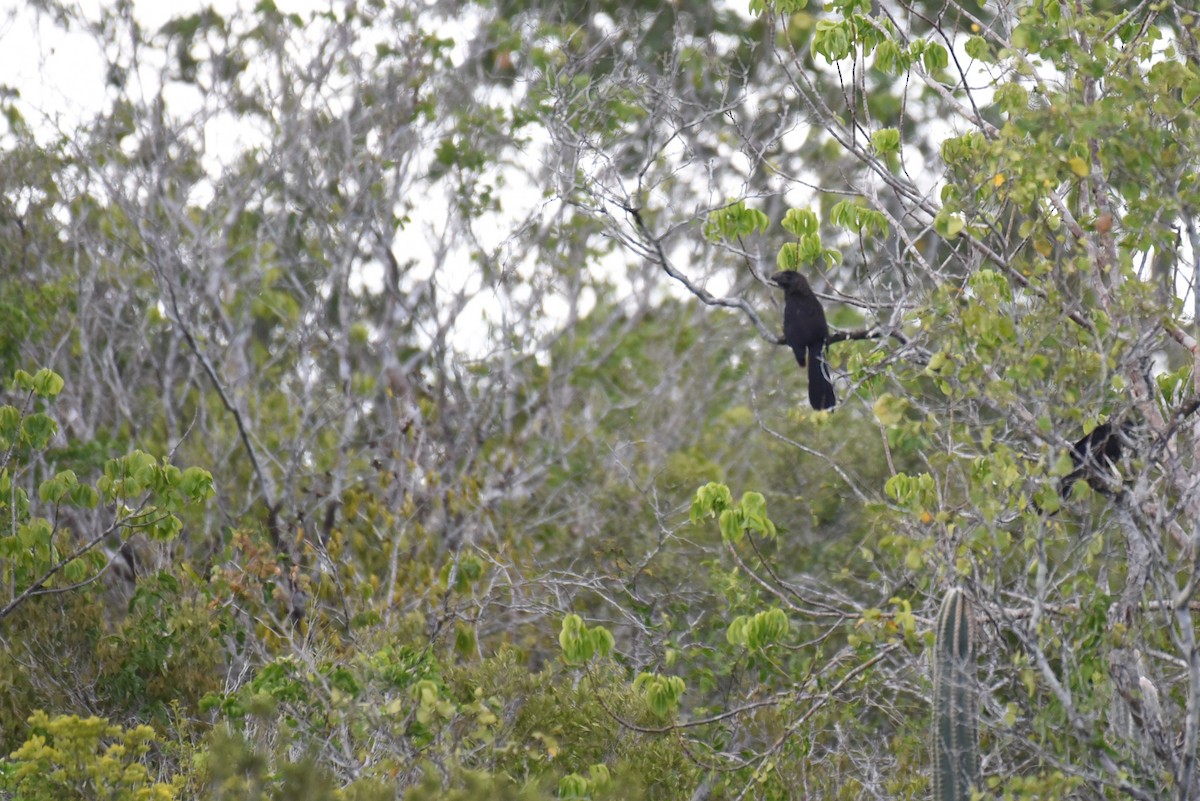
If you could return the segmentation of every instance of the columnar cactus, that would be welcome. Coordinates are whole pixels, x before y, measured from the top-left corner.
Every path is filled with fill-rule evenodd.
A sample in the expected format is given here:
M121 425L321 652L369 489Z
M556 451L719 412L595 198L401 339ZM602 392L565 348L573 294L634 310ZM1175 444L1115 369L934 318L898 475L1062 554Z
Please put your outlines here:
M969 801L972 786L978 786L980 766L978 743L978 696L976 670L976 631L970 603L960 589L953 589L945 596L937 620L932 661L933 683L933 718L932 751L934 770L934 801Z

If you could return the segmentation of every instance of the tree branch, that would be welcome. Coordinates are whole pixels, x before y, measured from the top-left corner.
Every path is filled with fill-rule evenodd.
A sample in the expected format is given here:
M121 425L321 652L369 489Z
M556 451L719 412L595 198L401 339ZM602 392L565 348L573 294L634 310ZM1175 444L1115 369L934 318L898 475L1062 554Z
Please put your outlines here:
M751 321L764 339L773 344L783 344L783 337L772 332L744 298L716 297L695 283L673 266L663 250L660 238L653 235L646 224L638 208L630 206L623 206L624 211L630 215L652 251L656 262L669 276L677 281L706 305L737 309L742 311Z

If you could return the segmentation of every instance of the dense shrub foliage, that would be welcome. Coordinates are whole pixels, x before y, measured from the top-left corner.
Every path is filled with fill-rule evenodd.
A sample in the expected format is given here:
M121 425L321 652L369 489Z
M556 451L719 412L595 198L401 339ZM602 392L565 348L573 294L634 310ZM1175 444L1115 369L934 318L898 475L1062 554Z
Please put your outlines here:
M1200 55L1196 13L1180 3L1014 4L773 0L733 3L330 3L313 12L266 0L232 14L188 9L153 27L127 2L85 12L39 1L6 21L36 20L47 53L67 32L106 63L93 108L66 118L15 86L0 95L0 798L23 799L926 799L1182 799L1200 796L1200 652L1193 615L1200 578L1200 373L1197 361ZM836 409L810 410L804 373L781 342L782 295L766 279L778 270L803 271L826 312Z

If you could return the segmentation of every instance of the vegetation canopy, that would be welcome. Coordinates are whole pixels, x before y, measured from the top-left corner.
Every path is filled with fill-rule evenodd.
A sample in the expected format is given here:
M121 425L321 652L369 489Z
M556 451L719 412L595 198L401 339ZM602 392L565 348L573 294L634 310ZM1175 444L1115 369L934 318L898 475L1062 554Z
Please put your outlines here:
M267 0L227 12L198 6L152 26L125 0L87 8L41 0L0 20L11 36L32 20L46 52L64 35L104 61L91 110L68 121L15 85L0 93L0 798L23 799L434 800L1167 799L1200 799L1200 344L1200 71L1199 16L1186 2L805 2L332 2L314 12Z

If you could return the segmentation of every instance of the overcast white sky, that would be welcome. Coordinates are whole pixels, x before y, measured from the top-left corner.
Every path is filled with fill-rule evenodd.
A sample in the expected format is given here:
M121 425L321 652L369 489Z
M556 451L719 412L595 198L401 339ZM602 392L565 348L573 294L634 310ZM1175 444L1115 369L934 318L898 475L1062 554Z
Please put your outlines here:
M4 12L0 17L0 82L18 90L24 102L20 105L27 116L42 111L50 120L78 118L82 112L95 107L95 98L102 96L103 74L99 54L89 38L81 35L66 35L49 21L38 21L38 15L21 0L0 0ZM30 122L39 127L39 120L31 117Z
M0 82L21 92L20 110L39 138L46 141L71 132L77 124L101 111L106 97L105 62L94 35L64 32L59 26L30 8L27 0L0 0ZM251 10L258 0L133 0L134 11L145 32L157 31L165 22L209 6L226 18L241 8ZM429 214L413 213L413 223L397 234L395 249L418 262L415 270L430 269L420 255L430 253L441 225L445 207L432 202ZM497 248L503 261L505 240L532 208L545 205L539 191L525 189L526 203L509 202L509 219L480 219L475 230L485 248ZM214 137L207 155L218 159L241 136L237 130L225 130L226 120L215 118L206 121L205 134ZM476 296L461 318L498 320L503 311L497 297L491 292L472 292ZM308 17L315 11L341 7L347 0L274 0L280 11ZM79 0L73 6L82 10L88 19L97 19L101 7L111 7L116 0ZM187 108L187 86L167 87L168 101L177 114ZM370 263L360 266L358 278L369 286L381 283L382 266ZM444 273L440 280L459 285L479 281L470 268ZM506 189L511 193L522 184L519 176L509 176ZM478 340L478 324L465 326L467 339ZM470 266L469 253L454 260Z
M93 36L77 33L65 33L51 20L39 15L26 0L0 0L0 83L18 89L23 100L20 108L34 128L39 130L44 122L59 130L71 130L71 121L83 118L98 110L104 94L104 61ZM252 8L256 0L133 0L134 12L146 31L158 30L167 20L207 6L226 16L241 7ZM276 0L276 4L283 13L295 12L306 16L314 10L332 6L331 0ZM111 3L98 0L78 0L72 6L82 9L89 19L96 19L100 8Z

